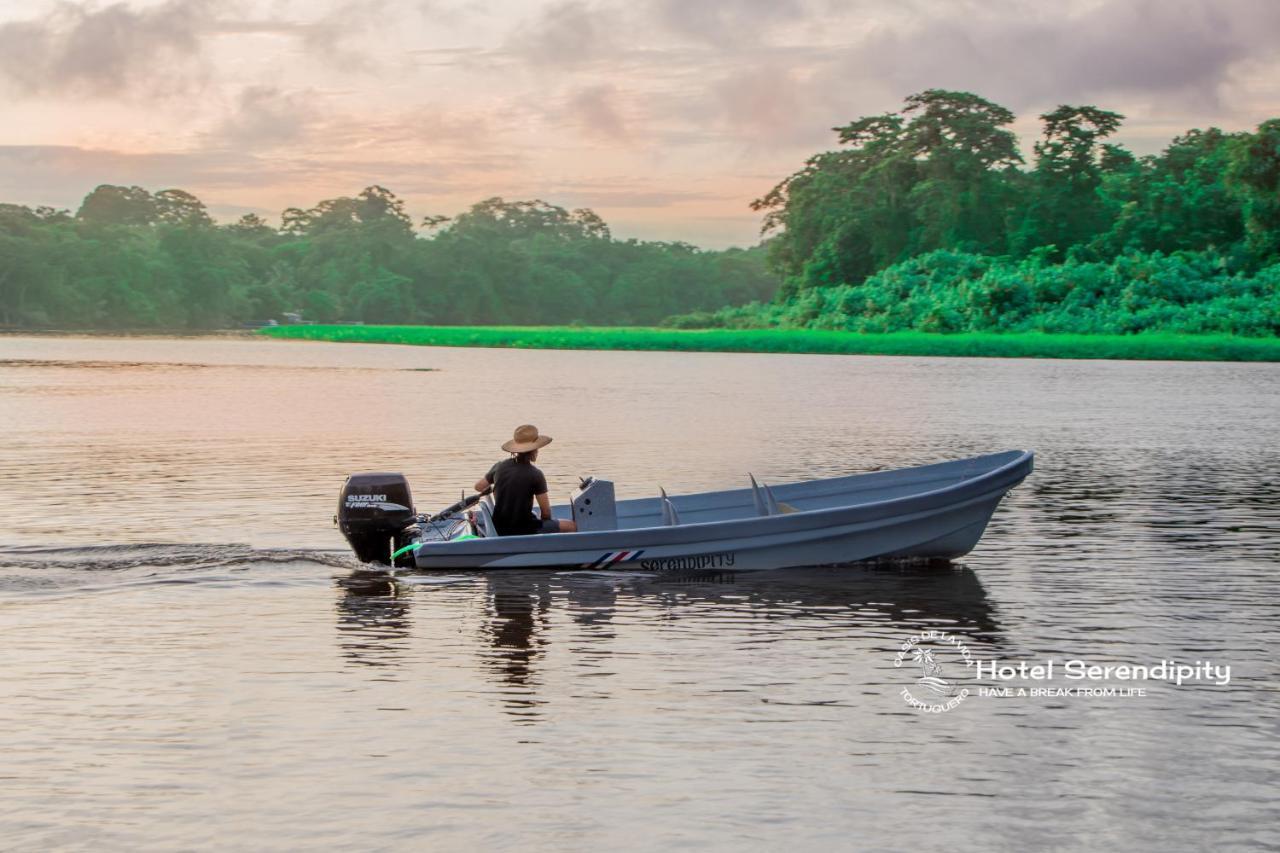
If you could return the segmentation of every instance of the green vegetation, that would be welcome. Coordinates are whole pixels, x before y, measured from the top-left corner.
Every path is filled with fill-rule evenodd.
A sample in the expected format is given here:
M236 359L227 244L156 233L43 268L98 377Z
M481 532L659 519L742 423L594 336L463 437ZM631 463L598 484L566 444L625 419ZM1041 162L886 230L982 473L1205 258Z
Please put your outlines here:
M252 214L224 227L215 224L198 198L176 189L152 194L141 188L103 185L91 192L77 213L0 204L0 326L27 328L163 329L220 328L277 319L291 311L319 321L408 322L657 323L670 314L770 298L779 279L766 269L764 248L707 252L686 244L613 240L605 223L588 209L571 211L541 202L483 201L455 219L427 216L418 235L397 196L380 187L369 187L354 198L330 199L309 210L288 208L277 231Z
M1197 334L1213 333L1271 337L1280 332L1280 264L1264 267L1255 273L1231 272L1222 257L1213 253L1141 254L1121 256L1110 261L1076 261L1050 265L1039 255L1017 260L938 249L873 274L858 284L805 289L775 303L747 305L671 318L667 324L679 328L746 328L823 329L874 333L907 330L931 332L1024 332L1122 334L1151 330Z
M1253 134L1194 129L1178 137L1158 156L1139 157L1105 140L1119 127L1123 116L1092 106L1061 106L1045 114L1033 169L1025 170L1011 131L1012 112L970 93L931 90L909 97L902 112L862 118L836 130L842 149L818 154L753 205L764 212L771 264L785 280L774 302L671 318L672 326L773 327L888 332L1030 331L1100 333L1156 331L1274 336L1280 325L1280 119L1265 121Z
M597 214L533 201L485 200L454 219L429 215L416 229L399 198L382 187L284 212L278 230L251 214L230 225L215 225L200 201L186 192L103 185L91 192L77 213L0 204L0 326L23 328L223 328L297 313L319 322L666 325L674 328L777 329L863 332L1135 334L1153 332L1274 338L1280 331L1280 118L1263 122L1254 133L1194 129L1178 137L1159 155L1140 157L1109 141L1124 117L1091 105L1063 105L1042 115L1044 129L1028 169L1011 132L1012 112L971 93L930 90L909 97L900 112L864 117L836 129L841 148L816 155L752 206L763 213L767 242L750 250L702 251L686 244L615 240ZM993 347L1023 347L1004 336ZM603 332L573 332L577 342ZM846 351L867 351L866 337Z
M633 350L1008 357L1248 361L1280 361L1280 339L1253 339L1222 335L1185 335L1150 333L1131 335L1011 333L966 333L946 335L915 332L868 334L818 330L734 329L680 330L665 328L573 327L469 327L316 325L271 327L261 333L279 338L325 341L466 347L498 347L550 349Z

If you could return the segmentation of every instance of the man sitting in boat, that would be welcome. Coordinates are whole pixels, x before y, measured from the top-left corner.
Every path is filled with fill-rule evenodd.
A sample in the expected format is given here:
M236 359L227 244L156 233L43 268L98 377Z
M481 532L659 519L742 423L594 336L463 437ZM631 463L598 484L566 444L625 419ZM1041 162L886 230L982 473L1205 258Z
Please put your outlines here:
M552 516L545 476L533 463L537 458L538 450L553 441L550 436L540 435L536 426L526 424L516 428L512 439L502 444L502 449L511 454L511 458L496 463L475 485L476 491L483 491L492 485L494 492L493 523L500 536L544 533L573 532L577 529L575 522L567 520L556 520ZM536 516L531 512L535 499L540 515Z

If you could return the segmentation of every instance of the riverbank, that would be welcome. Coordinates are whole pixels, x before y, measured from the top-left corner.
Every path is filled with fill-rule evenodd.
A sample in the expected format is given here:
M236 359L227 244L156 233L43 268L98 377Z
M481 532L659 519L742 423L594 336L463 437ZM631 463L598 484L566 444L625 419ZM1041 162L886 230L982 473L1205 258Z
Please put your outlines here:
M1233 361L1280 361L1280 339L1208 335L1148 334L1130 335L1054 335L1039 333L980 333L936 334L909 332L878 334L801 330L682 330L636 327L534 327L358 326L314 325L268 327L259 334L287 339L457 347L490 347L552 349L796 353L984 357Z

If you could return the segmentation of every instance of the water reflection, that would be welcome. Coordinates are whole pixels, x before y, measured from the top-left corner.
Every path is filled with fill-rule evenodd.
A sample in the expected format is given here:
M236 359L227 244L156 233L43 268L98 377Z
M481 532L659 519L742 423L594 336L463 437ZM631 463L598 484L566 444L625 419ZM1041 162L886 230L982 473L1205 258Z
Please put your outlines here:
M336 580L344 594L338 597L335 607L341 652L351 665L391 668L402 661L411 629L409 598L402 597L400 589L391 577L381 572L358 570ZM399 677L389 669L379 676L380 680L396 681Z
M549 641L546 630L552 601L551 576L541 573L498 572L486 574L486 623L482 629L485 644L479 653L496 677L503 706L508 713L523 720L537 719L540 702L537 697L539 681L535 664L545 655L545 647Z
M813 620L844 628L883 629L887 623L909 630L919 626L959 631L980 642L994 644L1000 641L995 609L977 575L966 566L944 562L925 566L893 567L874 566L795 569L780 572L707 575L637 581L629 588L632 595L654 601L669 619L697 619L707 616L706 604L748 608L751 617L770 621Z
M1044 515L1047 529L1052 530L1055 538L1066 539L1091 536L1119 518L1126 500L1125 479L1115 476L1116 468L1102 464L1090 453L1077 453L1055 458L1052 463L1057 469L1052 476L1031 477L1024 483L1034 497L1033 505Z
M763 643L790 640L801 634L815 638L852 638L880 648L886 635L903 636L926 627L961 632L968 642L998 648L1002 641L998 614L978 576L965 565L944 564L918 567L867 567L795 569L773 573L649 575L524 571L490 572L471 579L483 592L482 622L471 635L476 638L474 653L503 711L520 723L538 722L546 703L544 671L564 671L546 664L552 645L562 645L571 653L573 678L593 677L576 689L575 698L610 699L609 681L618 635L630 626L646 634L645 643L662 642L656 626L676 626L682 634L712 641ZM404 583L379 572L358 571L337 581L344 591L336 607L342 654L354 664L385 667L399 663L412 630L411 609L416 606L442 606L439 596L430 596L430 587ZM464 597L445 602L447 608L462 607Z
M265 370L0 366L0 619L6 639L6 677L0 681L0 751L5 757L8 848L147 847L207 848L212 830L226 847L394 847L427 837L435 847L608 846L643 836L655 847L712 847L746 837L759 846L901 848L905 816L928 813L928 826L1011 850L1061 845L1060 826L1093 826L1113 848L1203 848L1275 842L1276 691L1280 546L1280 372L1276 366L444 349L265 342L0 338L0 358L273 365ZM388 579L354 573L350 556L319 557L298 548L343 549L330 523L339 482L353 470L404 470L424 507L447 505L494 449L494 436L466 415L483 409L493 424L534 418L560 439L548 472L557 501L587 472L613 478L624 497L718 489L756 477L780 483L1029 445L1039 451L1037 473L1005 500L966 569L679 577L535 573ZM1142 700L976 702L936 718L907 713L891 653L914 628L935 625L991 640L981 655L1026 660L1071 656L1106 663L1208 658L1234 665L1228 688L1165 687ZM236 796L217 804L227 818L211 830L205 790L231 773ZM511 384L480 399L476 379L534 373L555 381ZM435 374L345 369L441 367ZM73 792L78 809L50 813Z

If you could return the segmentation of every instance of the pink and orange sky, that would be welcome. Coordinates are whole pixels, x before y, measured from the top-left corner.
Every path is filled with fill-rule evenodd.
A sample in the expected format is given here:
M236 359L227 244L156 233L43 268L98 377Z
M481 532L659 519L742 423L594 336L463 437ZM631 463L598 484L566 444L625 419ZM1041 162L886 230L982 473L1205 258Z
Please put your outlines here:
M183 188L200 196L221 221L254 211L276 222L280 211L381 183L406 199L411 214L455 214L485 197L540 198L566 207L593 207L621 237L683 240L709 248L757 241L760 218L746 206L817 151L835 146L830 128L859 116L898 108L905 95L930 87L972 90L1013 109L1027 150L1039 129L1036 115L1060 103L1095 103L1129 116L1117 139L1143 154L1158 151L1175 134L1196 125L1248 130L1280 110L1280 1L1262 0L572 0L418 0L254 0L91 3L0 0L0 201L74 208L100 182Z

